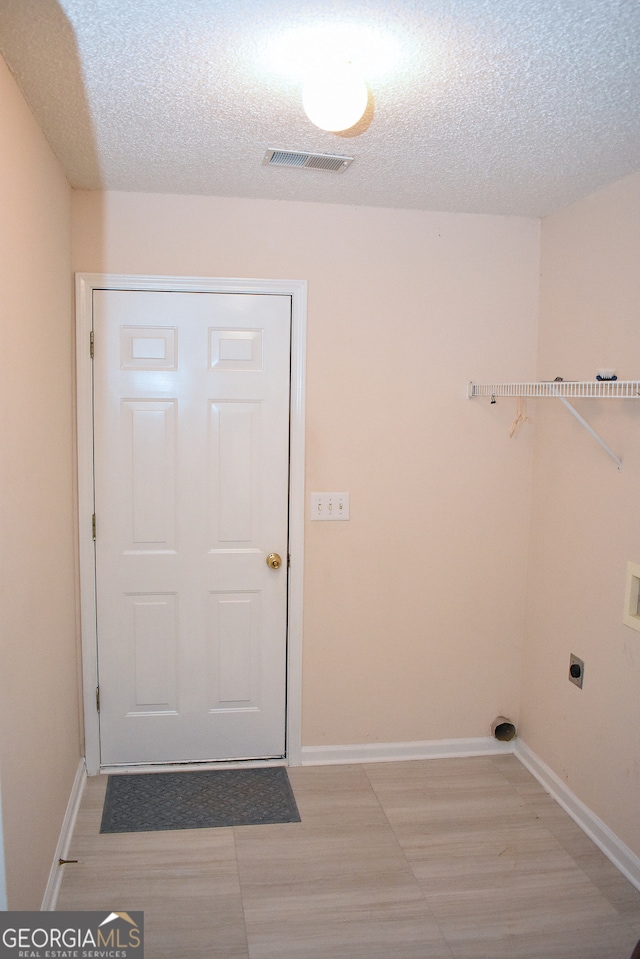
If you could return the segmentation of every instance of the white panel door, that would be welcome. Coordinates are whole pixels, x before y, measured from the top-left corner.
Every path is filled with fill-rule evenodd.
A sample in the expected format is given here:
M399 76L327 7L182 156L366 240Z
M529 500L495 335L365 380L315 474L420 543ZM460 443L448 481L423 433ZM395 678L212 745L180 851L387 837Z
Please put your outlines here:
M94 350L94 427L98 660L101 764L165 763L279 757L285 754L288 474L291 297L286 295L95 290L93 296ZM273 551L283 557L280 569L268 568L265 557Z

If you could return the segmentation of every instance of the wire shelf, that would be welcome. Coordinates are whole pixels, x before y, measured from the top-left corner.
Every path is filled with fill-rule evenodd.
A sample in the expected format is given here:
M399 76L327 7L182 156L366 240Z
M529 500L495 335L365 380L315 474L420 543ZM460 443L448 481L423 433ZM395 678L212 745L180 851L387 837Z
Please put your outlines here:
M469 399L476 396L503 397L561 397L584 398L640 398L640 381L602 380L604 381L557 381L503 384L485 384L469 383L467 395Z

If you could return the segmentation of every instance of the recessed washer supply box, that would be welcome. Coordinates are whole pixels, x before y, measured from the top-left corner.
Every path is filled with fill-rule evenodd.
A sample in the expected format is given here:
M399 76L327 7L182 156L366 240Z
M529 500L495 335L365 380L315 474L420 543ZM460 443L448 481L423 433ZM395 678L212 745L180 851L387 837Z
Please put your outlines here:
M624 624L636 630L640 631L640 564L628 562L627 567L625 598L625 603L623 617Z

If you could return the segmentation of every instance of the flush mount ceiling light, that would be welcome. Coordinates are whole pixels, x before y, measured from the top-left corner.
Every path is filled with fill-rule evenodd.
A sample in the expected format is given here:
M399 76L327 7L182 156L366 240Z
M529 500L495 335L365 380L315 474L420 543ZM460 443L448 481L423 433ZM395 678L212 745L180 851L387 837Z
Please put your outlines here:
M368 101L368 88L361 74L351 62L336 62L316 67L307 75L302 92L302 101L305 112L313 124L327 132L343 132L355 126L365 113Z

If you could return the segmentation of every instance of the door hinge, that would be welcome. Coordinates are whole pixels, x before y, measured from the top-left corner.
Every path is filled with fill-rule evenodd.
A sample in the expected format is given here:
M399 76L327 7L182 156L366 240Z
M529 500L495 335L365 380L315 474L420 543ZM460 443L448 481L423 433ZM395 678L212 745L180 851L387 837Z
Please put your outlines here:
M94 357L94 330L90 331L90 356L92 360Z
M96 706L97 712L100 712L100 689L98 685L96 688Z
M291 556L289 552L287 555L287 568L290 568L291 564Z
M92 537L95 542L96 539L96 517L95 513L93 514L92 515Z

